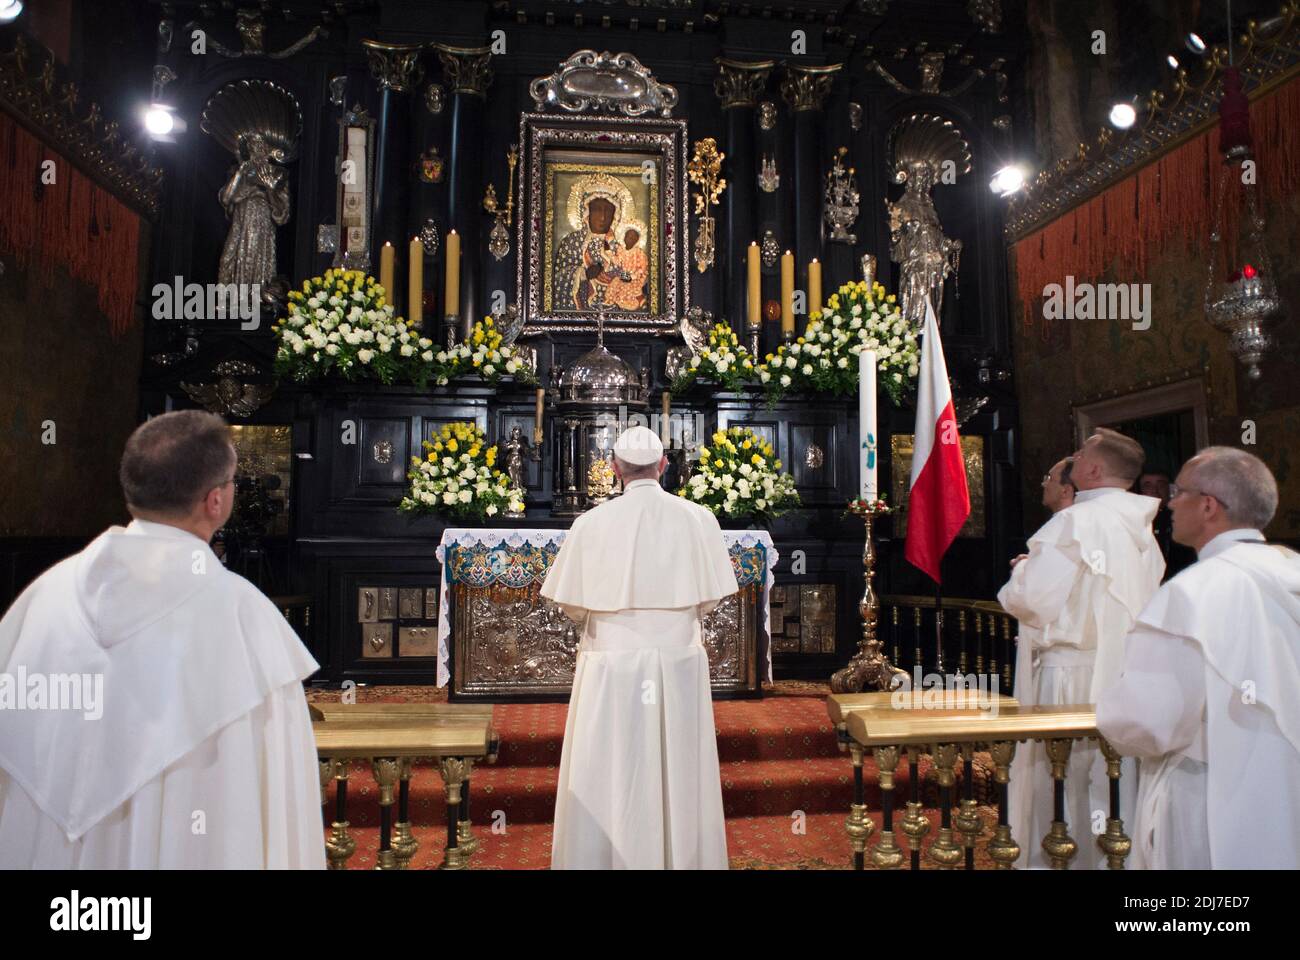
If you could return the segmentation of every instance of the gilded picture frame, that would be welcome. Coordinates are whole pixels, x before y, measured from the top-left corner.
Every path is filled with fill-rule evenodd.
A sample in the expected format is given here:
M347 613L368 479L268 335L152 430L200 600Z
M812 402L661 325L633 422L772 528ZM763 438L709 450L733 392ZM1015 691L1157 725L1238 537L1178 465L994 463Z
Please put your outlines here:
M985 440L983 436L960 436L970 502L972 510L957 536L967 538L981 538L986 536L986 475ZM895 537L906 537L910 490L909 486L914 446L914 434L892 434L891 439L891 502L893 509Z
M607 332L672 331L689 304L689 275L685 239L686 200L686 134L685 121L619 117L573 117L526 113L521 118L520 141L524 146L521 183L522 214L517 223L517 298L524 320L523 336L552 331L593 331L602 312Z

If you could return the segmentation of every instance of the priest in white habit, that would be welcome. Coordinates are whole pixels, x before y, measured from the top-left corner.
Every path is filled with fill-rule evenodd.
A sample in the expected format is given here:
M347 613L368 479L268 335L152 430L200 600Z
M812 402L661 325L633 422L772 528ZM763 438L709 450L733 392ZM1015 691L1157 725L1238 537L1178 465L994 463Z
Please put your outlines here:
M1011 578L998 594L999 603L1020 621L1014 694L1023 705L1095 704L1100 691L1118 679L1122 640L1160 584L1165 564L1151 527L1159 500L1126 492L1141 473L1145 454L1137 441L1101 427L1073 454L1069 476L1077 491L1073 504L1055 513L1028 541L1029 554L1014 564ZM1053 794L1049 763L1043 743L1020 744L1013 765L1010 792L1012 829L1022 848L1019 867L1046 867L1051 864L1040 845L1053 819ZM1096 869L1106 862L1093 837L1103 831L1110 811L1105 763L1096 744L1074 743L1066 783L1066 823L1079 848L1071 867ZM1121 776L1121 816L1131 813L1136 794L1136 764L1127 760Z
M1300 554L1265 541L1262 531L1272 519L1278 504L1277 483L1264 463L1249 453L1230 447L1209 447L1187 463L1169 489L1173 539L1196 550L1199 560L1167 582L1144 609L1126 641L1120 679L1103 693L1097 707L1098 729L1119 752L1143 758L1138 803L1127 830L1134 840L1129 867L1164 869L1300 869L1300 603Z
M552 869L727 869L728 859L708 660L701 638L701 618L739 587L717 520L709 510L662 490L658 479L668 463L658 436L644 426L627 429L615 443L613 465L624 493L576 518L540 590L582 628L562 750L552 846Z
M236 453L223 420L198 410L156 416L135 430L127 443L119 473L132 523L109 528L82 551L50 568L21 594L0 623L0 868L323 868L325 864L316 755L302 681L319 668L275 606L249 582L224 568L208 543L230 516L235 494Z

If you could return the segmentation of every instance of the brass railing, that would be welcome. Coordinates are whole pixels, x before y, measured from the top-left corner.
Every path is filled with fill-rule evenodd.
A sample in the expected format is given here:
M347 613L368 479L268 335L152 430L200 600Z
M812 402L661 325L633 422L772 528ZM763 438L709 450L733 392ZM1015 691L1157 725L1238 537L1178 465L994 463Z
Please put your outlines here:
M998 675L1000 693L1012 694L1015 619L996 602L963 598L943 598L941 608L936 608L935 597L904 595L887 595L880 598L882 614L878 632L892 665L911 674L918 665L923 672Z
M908 858L912 869L920 869L924 837L932 829L920 796L919 759L928 754L935 765L939 790L940 827L925 856L938 867L975 869L977 847L981 840L996 869L1010 869L1021 854L1020 841L1011 834L1008 800L1011 764L1018 742L1044 741L1052 768L1054 819L1040 843L1054 869L1067 869L1079 850L1066 822L1065 793L1070 753L1075 741L1096 739L1105 758L1110 785L1110 812L1105 832L1095 839L1111 869L1122 869L1132 845L1125 833L1119 806L1120 757L1097 732L1094 706L1022 706L1006 697L995 700L997 709L896 709L885 693L831 696L828 711L842 731L854 766L854 798L846 824L856 870L864 868L868 842L876 826L865 809L862 761L869 750L879 770L882 815L880 836L868 852L874 867L897 870ZM989 751L997 790L998 821L988 837L974 797L973 756L977 749ZM908 857L895 835L895 778L901 760L909 766L909 798L897 827L904 834ZM954 803L954 788L959 765L964 767L962 798Z

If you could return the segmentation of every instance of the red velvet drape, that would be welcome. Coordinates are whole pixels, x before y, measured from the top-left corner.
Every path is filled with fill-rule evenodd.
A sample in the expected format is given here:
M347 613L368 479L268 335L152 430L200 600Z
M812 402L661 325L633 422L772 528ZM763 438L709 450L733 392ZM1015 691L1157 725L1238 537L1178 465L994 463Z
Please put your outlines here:
M79 171L67 159L38 140L7 113L0 111L0 255L12 256L18 266L29 270L43 286L53 285L57 266L61 266L75 279L96 286L99 307L108 318L114 335L119 335L132 326L138 274L138 249L141 225L138 215ZM41 185L43 161L54 160L54 183Z
M1220 190L1222 159L1218 149L1219 131L1216 125L1012 245L1017 291L1026 330L1040 320L1044 287L1073 275L1076 283L1097 280L1113 261L1122 265L1121 282L1144 281L1151 262L1176 243L1190 249L1202 249L1208 238ZM1300 186L1300 78L1296 78L1250 104L1259 192L1266 201L1288 196ZM1233 236L1238 207L1230 200L1224 204L1226 242Z

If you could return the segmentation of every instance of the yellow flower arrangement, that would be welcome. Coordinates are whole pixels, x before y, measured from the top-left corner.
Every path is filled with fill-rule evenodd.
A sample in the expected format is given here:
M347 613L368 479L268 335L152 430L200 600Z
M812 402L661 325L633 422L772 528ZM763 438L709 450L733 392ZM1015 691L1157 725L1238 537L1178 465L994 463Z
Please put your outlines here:
M716 514L732 517L774 517L799 504L799 497L792 476L781 472L781 461L772 458L773 448L747 428L733 427L713 433L711 446L700 447L700 468L678 492L683 497L706 507ZM741 451L755 451L746 457Z
M399 506L400 511L414 513L448 513L459 516L493 517L505 509L523 510L524 492L511 486L508 477L495 467L497 447L487 445L483 432L473 423L459 422L445 425L423 447L430 452L423 458L413 457L408 475L409 489Z

